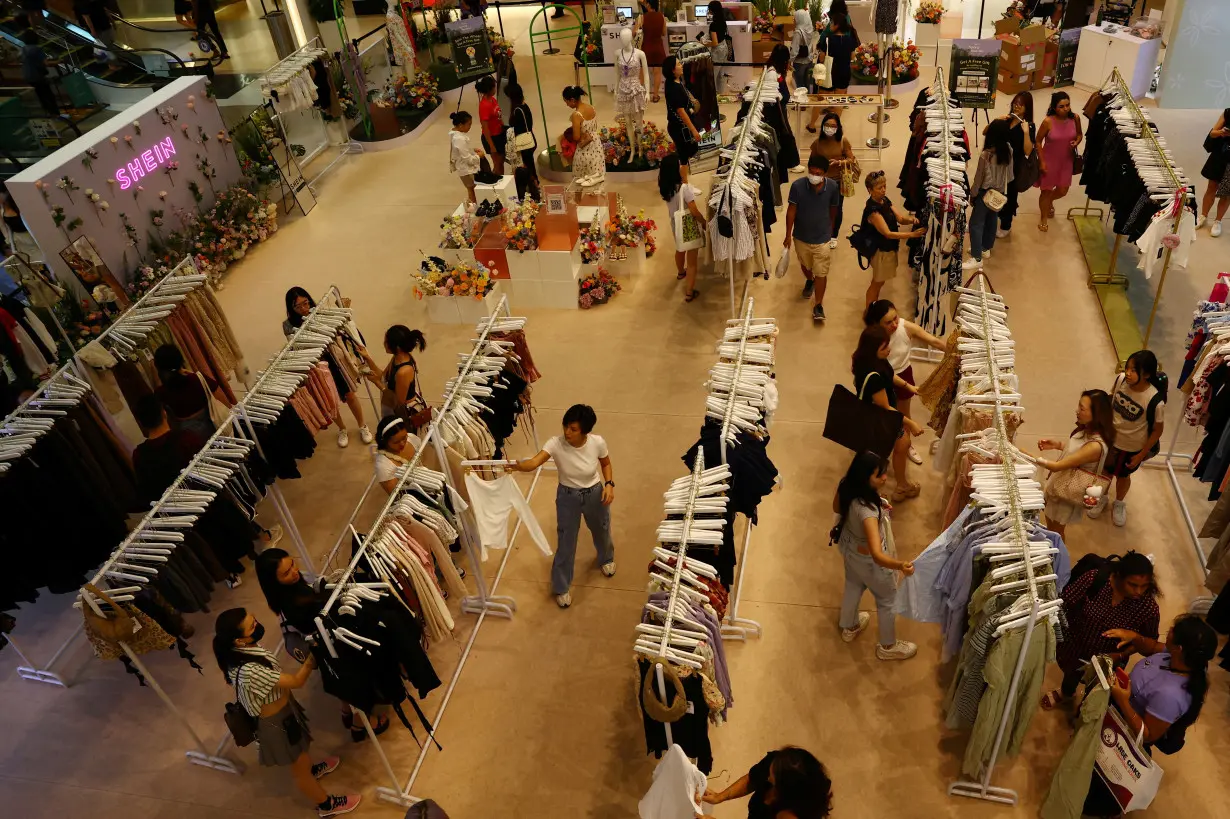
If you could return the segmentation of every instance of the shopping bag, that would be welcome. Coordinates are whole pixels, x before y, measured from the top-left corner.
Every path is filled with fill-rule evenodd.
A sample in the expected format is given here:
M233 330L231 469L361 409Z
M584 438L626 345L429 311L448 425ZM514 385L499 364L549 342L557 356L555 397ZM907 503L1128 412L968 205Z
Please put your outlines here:
M776 278L784 278L787 274L790 263L791 252L789 247L784 249L775 269L775 274Z
M870 451L884 458L889 457L902 430L904 417L897 411L886 409L862 400L843 385L838 384L833 387L822 436L857 453Z
M831 54L826 56L823 62L824 72L824 77L817 80L818 87L825 89L832 89L834 58Z
M1163 770L1145 751L1140 743L1144 731L1143 726L1139 735L1134 737L1118 710L1113 706L1106 711L1101 730L1101 741L1098 745L1095 769L1124 813L1148 808L1157 792L1163 775Z
M674 235L676 243L676 250L680 252L701 248L705 245L705 232L693 214L686 207L682 207L674 214Z

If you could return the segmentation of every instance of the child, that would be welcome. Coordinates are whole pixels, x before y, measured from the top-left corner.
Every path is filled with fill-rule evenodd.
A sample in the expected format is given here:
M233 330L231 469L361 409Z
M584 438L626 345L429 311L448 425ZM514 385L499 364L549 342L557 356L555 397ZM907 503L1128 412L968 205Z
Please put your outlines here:
M614 547L610 532L610 506L614 498L613 472L605 439L591 433L596 423L596 414L589 405L577 404L569 408L563 416L563 435L551 438L540 452L530 459L517 461L513 468L522 472L533 472L551 458L555 461L559 483L556 498L557 524L557 548L552 567L552 590L560 607L568 608L572 601L569 591L573 575L577 540L582 516L591 533L603 574L607 577L615 575Z
M1158 388L1158 364L1155 354L1147 350L1140 350L1128 357L1124 373L1117 378L1111 392L1115 441L1106 459L1105 474L1115 476L1115 499L1112 509L1112 519L1115 525L1121 527L1126 524L1127 516L1125 499L1131 485L1131 476L1144 461L1156 454L1153 450L1158 444L1164 431L1164 419L1166 388L1164 381ZM1086 514L1091 518L1098 518L1105 508L1106 498Z
M697 206L696 199L703 194L700 190L683 180L679 158L675 153L663 158L660 165L658 182L660 194L668 204L669 223L677 247L684 242L684 236L674 235L676 214L685 209L693 218L702 236L705 232L707 221ZM697 272L697 248L684 251L676 249L675 260L677 271L677 279L685 281L685 302L694 301L698 294L695 288Z
M480 170L480 158L483 154L482 150L473 148L468 136L472 123L472 115L466 111L458 111L449 115L454 127L450 131L450 151L449 168L451 173L457 173L468 192L468 196L470 204L476 204L475 185L474 175Z

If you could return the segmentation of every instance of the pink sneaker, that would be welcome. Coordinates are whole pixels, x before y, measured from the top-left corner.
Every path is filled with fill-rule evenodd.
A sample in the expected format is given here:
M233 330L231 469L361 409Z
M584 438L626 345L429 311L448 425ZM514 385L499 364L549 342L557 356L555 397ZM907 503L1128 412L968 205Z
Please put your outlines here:
M318 816L324 818L348 813L358 808L362 797L358 794L349 794L344 796L330 795L326 801L318 806Z

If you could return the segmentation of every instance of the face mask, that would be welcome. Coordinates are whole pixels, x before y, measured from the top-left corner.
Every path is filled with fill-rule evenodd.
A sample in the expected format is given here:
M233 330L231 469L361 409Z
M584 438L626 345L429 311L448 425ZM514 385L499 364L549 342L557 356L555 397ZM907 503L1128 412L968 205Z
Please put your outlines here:
M257 622L254 626L254 628L250 638L255 642L259 642L265 634L265 628L261 623Z
M834 127L827 126L822 129L824 134L827 136L832 137L836 135L837 129Z
M814 185L820 185L825 179L825 177L820 175L808 174L807 178L810 183Z

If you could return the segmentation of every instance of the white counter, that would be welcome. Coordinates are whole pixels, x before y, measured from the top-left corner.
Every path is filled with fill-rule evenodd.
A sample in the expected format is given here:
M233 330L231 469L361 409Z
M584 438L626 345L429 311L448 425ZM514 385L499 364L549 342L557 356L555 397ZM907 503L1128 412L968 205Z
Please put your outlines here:
M1076 85L1091 89L1100 88L1110 75L1113 69L1117 67L1127 83L1135 99L1143 99L1149 90L1155 70L1160 61L1161 37L1150 40L1141 39L1121 30L1115 33L1108 33L1096 26L1089 26L1082 29L1073 76Z

